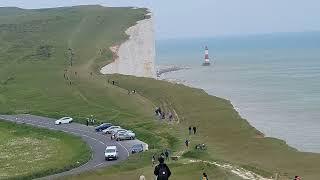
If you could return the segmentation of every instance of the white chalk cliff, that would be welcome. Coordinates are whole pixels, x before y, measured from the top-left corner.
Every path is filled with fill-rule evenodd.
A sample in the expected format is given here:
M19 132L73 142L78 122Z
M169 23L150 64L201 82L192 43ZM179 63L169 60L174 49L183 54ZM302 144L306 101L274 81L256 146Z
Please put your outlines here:
M118 58L113 62L107 65L101 69L101 74L118 74L131 75L139 77L147 77L154 78L156 77L155 64L155 42L154 25L152 15L151 18L139 21L138 21L136 25L129 28L125 33L129 35L129 39L117 48L114 47L110 49L118 54Z

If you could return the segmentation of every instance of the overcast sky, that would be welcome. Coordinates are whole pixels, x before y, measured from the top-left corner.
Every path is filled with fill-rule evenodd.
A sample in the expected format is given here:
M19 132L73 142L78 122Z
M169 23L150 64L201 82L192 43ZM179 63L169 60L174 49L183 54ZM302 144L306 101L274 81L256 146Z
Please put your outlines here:
M147 7L151 8L155 15L156 25L157 39L193 37L205 37L256 34L278 32L289 32L312 31L316 31L320 30L320 0L229 0L0 0L0 6L15 6L25 8L37 8L78 5L83 4L100 4L106 6L132 6Z

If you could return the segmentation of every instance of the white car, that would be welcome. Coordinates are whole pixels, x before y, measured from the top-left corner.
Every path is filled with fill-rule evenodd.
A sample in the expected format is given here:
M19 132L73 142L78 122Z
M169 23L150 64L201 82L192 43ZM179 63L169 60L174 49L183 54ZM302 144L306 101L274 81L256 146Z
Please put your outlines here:
M107 146L104 153L105 157L105 160L112 160L110 159L114 160L117 160L119 158L118 153L117 147L115 146Z
M110 126L110 127L102 131L103 133L107 134L111 134L112 130L115 129L121 129L121 127L119 126Z
M55 121L55 125L66 124L71 123L73 120L73 118L69 117L64 117L62 118L61 118Z

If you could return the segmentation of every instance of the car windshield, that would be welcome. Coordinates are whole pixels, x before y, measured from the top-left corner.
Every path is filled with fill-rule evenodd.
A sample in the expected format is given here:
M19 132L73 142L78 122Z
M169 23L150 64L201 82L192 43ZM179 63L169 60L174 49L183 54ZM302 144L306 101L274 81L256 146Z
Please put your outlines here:
M105 123L103 124L102 124L98 127L103 127L109 125Z
M105 152L108 153L114 153L115 151L115 149L106 149Z

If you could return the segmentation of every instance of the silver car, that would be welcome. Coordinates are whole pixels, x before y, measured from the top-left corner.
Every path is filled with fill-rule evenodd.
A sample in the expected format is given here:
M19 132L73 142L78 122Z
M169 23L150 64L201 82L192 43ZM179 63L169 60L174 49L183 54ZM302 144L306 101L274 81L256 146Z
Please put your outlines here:
M121 127L119 126L111 126L107 128L108 129L103 130L103 133L107 134L111 134L112 132L112 130L117 129L121 129Z
M120 131L122 132L118 132L115 136L116 141L129 140L134 140L135 138L135 133L134 133L131 131L124 131L126 132Z

